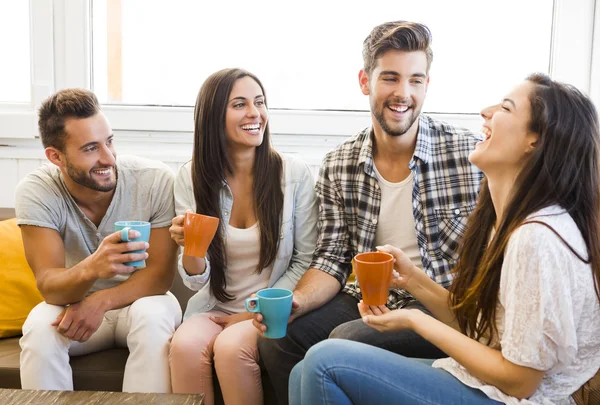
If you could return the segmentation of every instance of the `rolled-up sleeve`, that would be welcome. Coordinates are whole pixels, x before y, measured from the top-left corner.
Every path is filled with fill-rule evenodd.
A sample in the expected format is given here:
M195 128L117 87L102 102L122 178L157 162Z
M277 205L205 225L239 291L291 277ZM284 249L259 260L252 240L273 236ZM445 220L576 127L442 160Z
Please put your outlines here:
M343 199L339 193L332 169L334 163L328 154L320 170L316 188L316 193L319 204L317 227L318 233L316 247L310 267L318 269L336 278L343 287L351 271L351 263L349 239L346 222Z
M192 185L191 172L191 163L189 162L179 169L174 185L174 195L176 215L183 215L187 210L196 211L195 203ZM203 274L197 275L191 275L187 273L182 262L183 254L183 250L180 246L178 258L178 271L185 285L190 289L194 291L199 291L209 281L210 271L210 264L207 256L206 260L206 268Z

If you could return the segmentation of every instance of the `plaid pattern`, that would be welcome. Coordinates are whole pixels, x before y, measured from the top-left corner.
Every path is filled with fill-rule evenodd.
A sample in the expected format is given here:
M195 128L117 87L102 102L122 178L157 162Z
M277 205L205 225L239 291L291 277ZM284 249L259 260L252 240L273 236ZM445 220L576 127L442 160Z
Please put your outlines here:
M424 270L433 280L445 287L449 286L453 278L451 271L456 261L459 242L466 229L467 217L474 209L482 173L468 161L468 155L480 139L473 133L421 114L416 147L408 168L414 173L412 205L418 245ZM373 148L370 127L356 135L326 155L319 174L316 189L319 200L318 239L311 266L332 275L344 286L351 272L351 260L357 253L375 251L375 237L381 202L381 192L374 173ZM400 308L415 300L404 289L390 290L387 305L390 309ZM345 286L344 291L360 299L360 287L356 283Z

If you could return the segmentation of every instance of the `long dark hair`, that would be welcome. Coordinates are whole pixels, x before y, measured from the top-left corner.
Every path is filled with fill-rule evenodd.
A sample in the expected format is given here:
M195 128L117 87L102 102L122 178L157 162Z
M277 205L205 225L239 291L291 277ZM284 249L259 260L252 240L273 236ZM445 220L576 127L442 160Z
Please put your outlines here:
M597 113L592 102L575 87L554 81L542 74L533 74L526 79L535 85L530 95L531 115L529 130L539 135L539 140L518 175L505 210L494 235L488 246L489 237L496 220L496 216L487 181L482 182L477 207L469 220L456 268L456 278L451 286L450 303L454 310L461 330L475 339L498 336L495 322L501 272L505 251L511 234L524 223L528 216L543 208L557 204L566 210L574 220L584 239L588 251L580 259L590 263L594 277L596 294L600 301L600 228L599 224L600 198L599 145L600 132Z
M211 267L210 286L213 295L221 302L234 299L226 290L225 270L226 266L226 251L224 241L224 234L226 227L222 220L220 204L220 192L227 176L235 173L226 149L226 116L229 97L235 82L244 77L251 77L261 88L266 99L263 85L255 75L238 68L221 70L209 76L203 84L198 94L194 114L194 145L192 161L192 180L197 213L218 217L220 221L219 228L208 249ZM256 149L253 171L254 182L253 187L254 209L258 221L260 234L260 256L257 270L258 274L275 259L279 243L280 217L283 205L282 176L282 160L279 154L272 149L268 122L264 130L263 142Z

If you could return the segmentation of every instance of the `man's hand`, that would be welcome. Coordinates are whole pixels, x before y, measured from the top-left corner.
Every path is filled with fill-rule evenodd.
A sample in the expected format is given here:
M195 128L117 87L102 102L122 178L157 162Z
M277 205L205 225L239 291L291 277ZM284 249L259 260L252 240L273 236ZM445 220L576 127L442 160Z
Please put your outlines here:
M225 329L233 324L247 320L252 319L253 314L248 312L241 312L243 313L234 314L226 316L218 317L220 316L211 316L209 317L212 321L221 326Z
M413 329L413 322L415 315L415 311L424 315L421 311L414 309L401 309L391 310L384 306L371 306L364 304L361 299L358 308L364 323L373 328L381 332L387 332L408 329Z
M302 308L303 308L301 296L294 295L293 297L291 314L288 320L288 324L303 314ZM267 329L267 326L262 323L264 319L261 313L255 313L254 316L253 322L254 327L258 329L262 337L264 337L264 333ZM254 293L251 297L255 297Z
M56 319L51 325L56 326L60 333L71 340L83 343L87 341L97 330L100 326L103 320L105 311L99 300L93 298L93 293L92 295L77 303L69 305Z
M124 253L129 251L144 250L150 246L147 242L127 242L121 243L121 231L117 231L103 239L96 251L86 259L86 270L91 273L92 278L97 278L106 279L111 278L118 274L125 274L132 273L135 269L134 267L125 265L124 263L142 260L148 259L148 252L138 253ZM140 233L134 230L129 230L129 237L133 239L139 237Z

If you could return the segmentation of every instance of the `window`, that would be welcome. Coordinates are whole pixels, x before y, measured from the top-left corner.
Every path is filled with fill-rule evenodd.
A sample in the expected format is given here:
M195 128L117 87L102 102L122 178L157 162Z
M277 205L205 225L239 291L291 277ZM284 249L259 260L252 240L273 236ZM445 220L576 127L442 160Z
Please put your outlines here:
M210 73L225 67L243 67L256 74L264 82L271 109L322 110L368 110L368 99L359 92L357 74L362 65L362 41L376 24L395 19L419 21L429 26L433 35L434 60L431 71L431 80L425 111L444 113L477 113L485 103L495 101L528 74L537 71L549 73L552 32L553 2L548 0L505 0L501 2L483 2L476 0L433 0L421 1L373 0L360 6L343 1L307 0L295 3L267 0L251 4L240 0L205 2L190 0L159 1L155 0L93 0L93 87L103 102L130 105L193 105L200 85Z
M0 103L27 103L31 101L30 54L29 1L1 1L0 6L0 53L4 57L0 66Z

